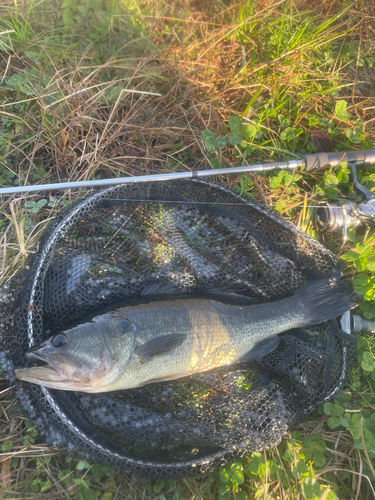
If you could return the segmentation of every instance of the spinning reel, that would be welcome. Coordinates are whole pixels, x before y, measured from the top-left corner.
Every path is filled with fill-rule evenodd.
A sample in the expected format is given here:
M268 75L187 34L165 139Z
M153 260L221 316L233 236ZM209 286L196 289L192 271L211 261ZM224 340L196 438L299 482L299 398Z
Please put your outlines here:
M356 227L363 223L367 225L371 225L375 223L375 194L358 182L356 171L356 161L352 162L347 162L353 177L353 186L365 196L365 200L359 203L343 200L338 203L328 203L324 206L318 208L316 215L316 220L317 224L322 231L337 232L344 230L344 242L347 238L347 229Z

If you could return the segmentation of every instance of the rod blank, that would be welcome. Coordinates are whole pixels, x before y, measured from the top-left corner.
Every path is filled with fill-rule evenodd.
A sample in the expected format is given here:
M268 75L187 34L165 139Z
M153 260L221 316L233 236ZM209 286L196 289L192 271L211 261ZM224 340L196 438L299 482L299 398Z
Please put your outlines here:
M59 190L79 188L97 187L124 184L129 184L154 181L153 182L214 176L243 173L272 170L277 168L280 169L294 169L303 165L302 160L294 160L287 162L275 163L249 166L220 169L171 173L159 174L131 177L116 178L97 180L69 182L30 186L24 186L5 188L0 188L0 195L5 195L54 190Z
M375 149L367 150L332 153L320 153L304 156L298 160L239 167L220 169L159 174L140 176L98 180L83 181L59 183L31 186L23 186L4 188L0 188L0 195L6 195L35 192L81 188L97 187L124 184L128 184L144 182L156 182L180 179L184 179L215 176L266 171L277 169L294 169L305 165L306 171L313 171L328 164L335 166L341 161L375 164Z

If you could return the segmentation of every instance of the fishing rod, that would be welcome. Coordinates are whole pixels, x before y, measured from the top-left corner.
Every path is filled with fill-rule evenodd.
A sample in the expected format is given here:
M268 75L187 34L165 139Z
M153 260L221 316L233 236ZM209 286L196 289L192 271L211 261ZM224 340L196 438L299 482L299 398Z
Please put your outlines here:
M106 186L131 184L147 182L156 182L183 179L192 179L224 175L271 171L277 169L293 170L303 166L306 172L312 172L328 165L335 167L342 161L347 161L352 173L354 186L365 195L365 201L358 203L347 201L342 201L338 203L326 203L317 209L316 222L322 231L337 232L344 230L344 242L346 238L348 228L357 226L363 222L371 224L375 222L375 195L358 181L355 166L362 165L375 164L375 149L367 149L367 150L330 153L320 153L304 155L301 159L281 162L217 169L169 173L117 178L57 183L29 186L21 186L0 188L0 195L9 195L36 192L81 188L101 187Z
M146 182L156 182L181 179L197 178L215 176L270 171L276 169L294 169L304 166L306 172L311 172L329 164L334 167L338 165L341 161L351 162L357 164L375 164L375 149L368 149L368 150L331 153L321 153L306 155L302 156L299 160L254 165L250 166L234 167L219 169L169 173L129 177L71 182L65 182L31 186L21 186L0 188L0 195L6 195L45 191L108 186L112 185L127 184Z

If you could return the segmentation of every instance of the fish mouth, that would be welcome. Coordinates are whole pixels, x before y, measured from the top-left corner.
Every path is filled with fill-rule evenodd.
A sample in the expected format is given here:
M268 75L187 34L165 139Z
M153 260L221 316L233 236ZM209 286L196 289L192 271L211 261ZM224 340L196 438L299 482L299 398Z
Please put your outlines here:
M77 390L75 386L79 381L81 386L83 381L75 375L76 368L71 359L67 364L67 359L65 355L64 361L58 359L60 356L48 354L47 352L30 351L25 354L26 358L37 365L29 368L18 368L13 371L17 379L33 383L55 389Z
M53 372L61 377L65 376L65 370L63 369L67 367L66 358L65 356L65 362L59 362L59 356L50 354L43 352L34 351L30 351L25 354L26 359L36 364L35 367L24 369L29 371L33 370L36 374L36 368L47 369L47 371Z
M58 387L56 386L67 382L67 379L62 379L57 371L52 367L48 365L42 366L37 366L29 368L19 368L14 370L15 376L17 379L33 383L40 385L45 385L51 387L50 383L54 383L53 388Z

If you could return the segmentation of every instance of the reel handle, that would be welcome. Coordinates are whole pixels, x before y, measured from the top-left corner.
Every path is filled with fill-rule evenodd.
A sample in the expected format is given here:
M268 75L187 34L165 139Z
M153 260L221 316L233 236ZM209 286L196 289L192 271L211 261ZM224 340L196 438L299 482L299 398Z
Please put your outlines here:
M368 150L354 151L341 152L331 153L320 153L302 156L303 164L304 162L306 172L311 172L329 164L334 167L340 162L343 161L361 163L366 163L375 164L375 149L366 149Z

